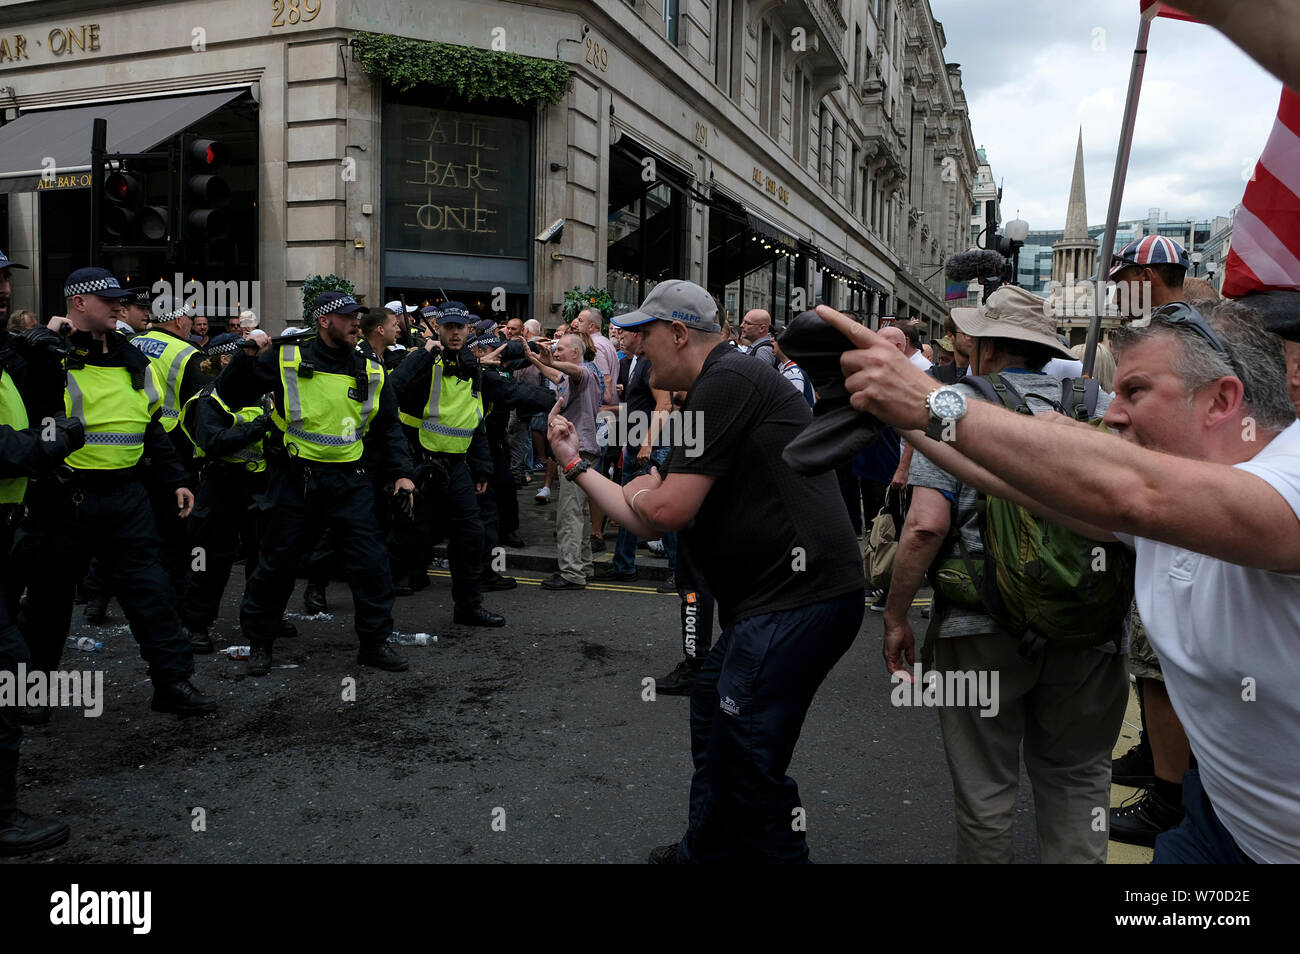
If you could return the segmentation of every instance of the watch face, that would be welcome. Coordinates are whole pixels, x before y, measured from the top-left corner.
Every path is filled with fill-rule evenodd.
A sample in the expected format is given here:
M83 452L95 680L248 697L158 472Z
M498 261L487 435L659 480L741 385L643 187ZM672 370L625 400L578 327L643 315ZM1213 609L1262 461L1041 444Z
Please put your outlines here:
M931 400L932 412L938 417L945 420L958 418L962 416L966 406L964 398L957 392L947 388L936 391Z

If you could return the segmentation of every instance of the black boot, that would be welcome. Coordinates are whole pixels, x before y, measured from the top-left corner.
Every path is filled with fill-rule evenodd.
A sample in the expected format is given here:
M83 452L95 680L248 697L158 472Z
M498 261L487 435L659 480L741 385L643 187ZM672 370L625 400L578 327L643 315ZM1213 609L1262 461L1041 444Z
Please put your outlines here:
M504 617L486 610L481 605L476 607L455 607L453 619L455 624L489 627L499 627L504 626L506 621Z
M1154 767L1153 758L1146 735L1144 733L1137 743L1122 756L1112 761L1112 783L1139 788L1151 785L1154 780Z
M109 600L107 596L96 595L87 599L84 614L86 622L95 625L103 624L107 616L107 605Z
M408 669L408 662L401 656L385 640L380 642L363 644L358 653L358 660L360 664L382 669L392 672L402 672Z
M304 591L303 602L306 615L315 615L329 612L326 597L326 583L320 583L309 581Z
M0 812L0 857L12 857L46 850L65 843L70 835L69 825L61 821L44 821L32 818L15 808L5 812Z
M691 659L683 659L668 675L656 681L655 686L656 693L667 695L689 695L702 663Z
M246 671L248 676L265 676L270 672L273 663L272 656L272 643L265 641L250 641L250 653Z
M206 626L194 626L192 627L184 627L184 633L190 644L192 654L210 654L214 652L214 645Z
M172 713L185 717L203 715L217 711L217 700L206 696L197 689L189 679L175 681L156 684L151 706L154 711Z

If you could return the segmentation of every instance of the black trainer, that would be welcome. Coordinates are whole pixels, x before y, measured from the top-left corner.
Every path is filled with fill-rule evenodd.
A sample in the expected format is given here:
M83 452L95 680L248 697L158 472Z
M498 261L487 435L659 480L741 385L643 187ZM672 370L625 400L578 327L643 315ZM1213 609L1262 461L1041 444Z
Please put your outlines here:
M326 584L318 584L309 582L304 590L303 601L304 609L307 615L315 615L329 612L326 597Z
M656 588L656 592L664 594L676 593L678 588L675 578L675 574L670 574L667 578L660 582Z
M651 851L647 859L647 863L654 864L679 864L683 863L678 853L678 844L672 844L657 847Z
M1142 791L1136 800L1130 799L1119 807L1110 809L1110 839L1125 843L1153 847L1157 836L1181 825L1185 812L1181 806L1172 804L1156 793L1153 787Z
M688 659L683 659L668 675L656 681L655 686L656 693L667 695L689 695L702 663Z
M70 832L69 826L64 821L45 821L33 818L14 808L9 812L0 815L0 856L13 857L46 850L62 844L68 840Z
M457 606L454 610L453 620L455 624L486 627L501 627L505 625L506 621L504 617L486 610L481 606L469 608Z
M206 627L183 627L183 632L189 642L192 654L210 654L214 652L214 644Z
M541 587L550 590L578 590L586 588L586 583L577 583L569 580L557 572L550 577L541 582Z
M1153 757L1144 734L1133 747L1121 757L1112 761L1112 783L1139 788L1150 786L1154 781L1154 770Z
M246 670L247 675L256 677L268 675L273 665L272 648L272 643L255 641L250 641L250 653Z
M392 672L404 672L409 668L407 661L394 650L386 640L375 644L365 644L359 649L358 660L360 664L377 668Z
M597 581L614 581L629 582L637 580L638 574L635 569L629 572L614 571L612 564L598 568L595 572L593 579Z
M219 706L216 700L206 696L197 689L189 679L156 685L151 707L154 711L170 713L174 713L183 717L197 716L215 712Z
M887 595L887 591L883 589L877 589L867 596L875 595L870 601L868 605L868 609L874 612L883 613L886 607Z

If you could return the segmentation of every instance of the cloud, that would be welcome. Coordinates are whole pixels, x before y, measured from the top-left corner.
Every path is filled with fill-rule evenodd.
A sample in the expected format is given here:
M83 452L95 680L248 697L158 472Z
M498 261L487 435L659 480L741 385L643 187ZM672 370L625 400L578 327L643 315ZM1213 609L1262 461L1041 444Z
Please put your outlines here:
M975 143L985 147L996 180L1004 183L1003 220L1020 215L1035 229L1062 228L1065 219L1078 132L1083 127L1088 218L1093 225L1105 220L1139 18L1135 0L1096 0L1086 5L1068 5L1055 0L930 0L933 14L943 25L948 42L945 59L961 63ZM1121 218L1141 219L1155 206L1174 218L1213 219L1239 204L1245 185L1243 175L1263 148L1275 118L1281 84L1214 29L1201 25L1158 19L1153 23Z

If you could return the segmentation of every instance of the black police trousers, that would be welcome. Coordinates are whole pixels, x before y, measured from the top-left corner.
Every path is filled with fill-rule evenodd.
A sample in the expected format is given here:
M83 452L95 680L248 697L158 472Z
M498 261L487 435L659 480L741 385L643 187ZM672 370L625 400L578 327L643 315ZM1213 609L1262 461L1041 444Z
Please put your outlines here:
M16 807L18 754L22 737L18 706L0 704L0 817ZM19 630L13 623L8 599L0 599L0 673L8 673L17 689L17 668L20 663L30 664L30 654ZM0 508L0 577L8 582L11 563L9 553L13 535L13 529L7 518L6 508Z
M394 590L384 538L375 517L373 488L364 464L290 462L271 466L267 496L270 510L255 571L248 578L240 610L241 625L250 641L271 643L280 632L283 614L296 582L296 571L302 557L315 545L322 532L328 528L354 597L354 626L362 644L382 643L394 632L393 614Z
M245 561L245 579L253 573L257 562L260 531L263 515L253 498L264 493L267 485L266 471L255 473L242 466L222 461L214 461L206 466L196 496L195 508L189 519L189 551L191 558L180 607L180 615L186 626L192 629L206 629L217 619L221 600L235 561L242 551Z
M438 540L447 538L454 604L458 607L473 608L482 605L481 582L485 534L472 477L464 455L439 454L427 456L421 464L418 491L415 501L415 545L418 549L413 556L412 566L426 568L431 562L433 545Z
M98 558L100 569L123 609L155 686L189 678L194 670L189 641L184 637L170 582L160 561L158 537L149 497L143 484L127 471L82 472L68 485L49 477L28 486L28 518L20 525L12 559L16 565L29 567L28 599L18 621L36 670L57 670L69 631L75 583L83 578L92 556Z

